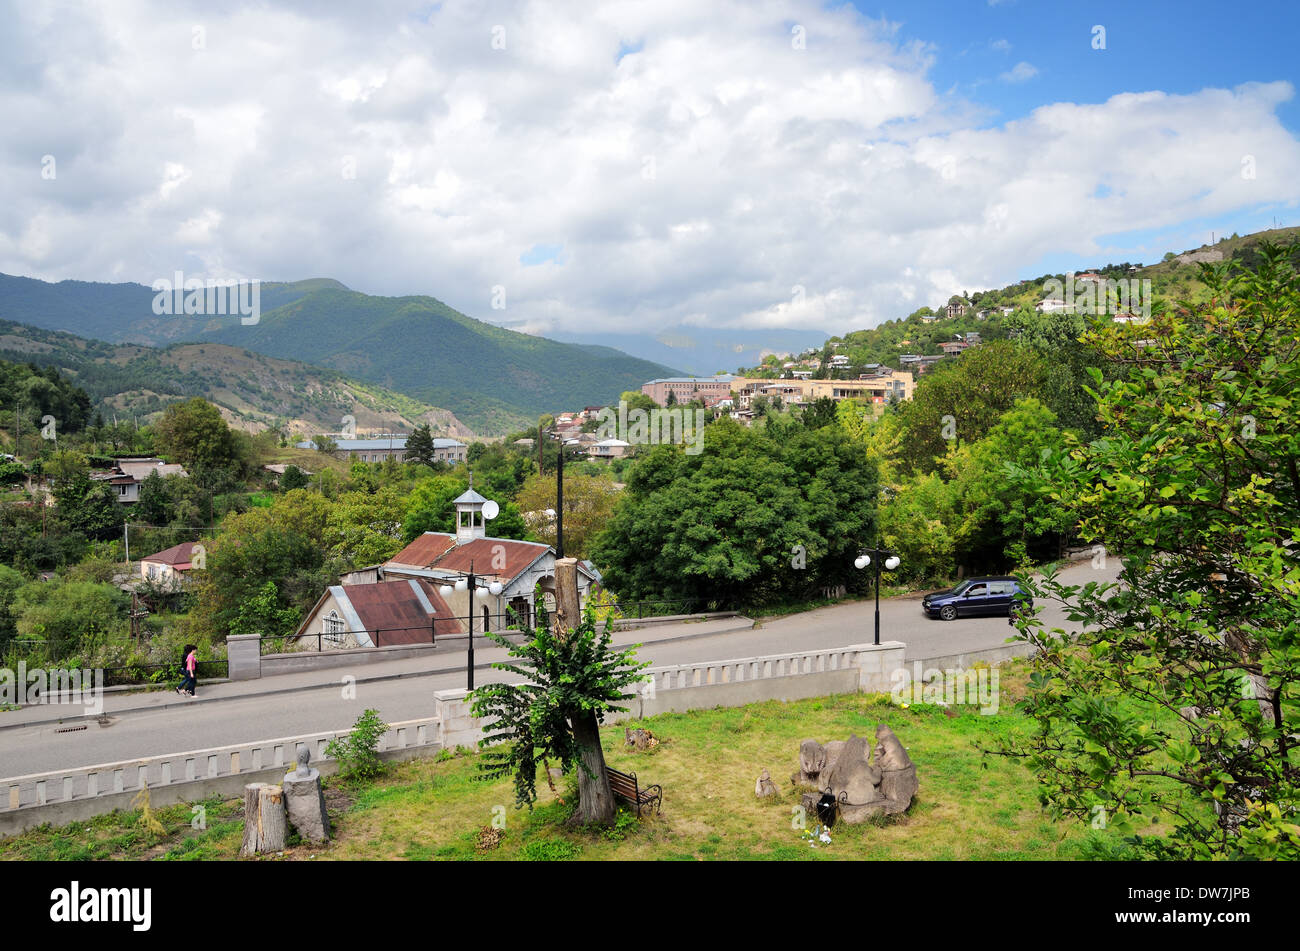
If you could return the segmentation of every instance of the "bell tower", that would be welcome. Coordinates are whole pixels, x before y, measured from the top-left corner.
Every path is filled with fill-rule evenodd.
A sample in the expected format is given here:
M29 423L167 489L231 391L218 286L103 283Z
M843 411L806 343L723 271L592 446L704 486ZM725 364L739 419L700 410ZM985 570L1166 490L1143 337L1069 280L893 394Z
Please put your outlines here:
M453 501L456 511L456 541L458 545L477 539L486 538L485 522L483 508L489 500L473 490L471 470L468 490Z

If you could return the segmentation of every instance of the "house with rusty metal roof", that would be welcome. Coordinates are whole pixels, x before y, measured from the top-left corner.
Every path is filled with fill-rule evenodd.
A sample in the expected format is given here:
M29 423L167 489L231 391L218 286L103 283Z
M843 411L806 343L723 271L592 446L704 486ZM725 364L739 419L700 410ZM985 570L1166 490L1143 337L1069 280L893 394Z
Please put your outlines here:
M452 636L463 633L463 627L454 619L452 610L442 598L434 584L422 579L402 579L369 583L330 586L308 613L294 635L300 646L322 650L435 643L437 636Z
M451 585L451 594L442 593L460 620L470 616L468 579L472 571L477 583L473 601L473 625L475 632L533 626L536 614L536 590L540 584L548 609L554 607L555 549L542 543L492 537L486 534L485 508L490 508L489 501L471 488L453 501L457 515L456 533L424 532L384 564L377 574L384 579L407 578L427 580L438 586ZM600 575L589 562L578 562L579 598L584 604L593 583L599 583Z

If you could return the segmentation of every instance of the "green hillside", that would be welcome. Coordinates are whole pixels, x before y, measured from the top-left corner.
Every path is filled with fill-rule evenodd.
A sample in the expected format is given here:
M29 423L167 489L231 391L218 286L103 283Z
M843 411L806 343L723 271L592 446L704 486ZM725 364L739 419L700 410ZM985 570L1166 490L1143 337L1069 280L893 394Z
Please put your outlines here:
M273 355L326 366L451 409L481 432L494 434L534 422L539 413L603 403L651 378L673 373L668 367L631 357L611 348L565 344L500 328L468 317L431 297L377 297L344 290L322 289L268 313L254 326L224 325L213 338Z
M310 435L340 431L344 415L354 416L358 431L408 431L419 423L428 422L435 433L468 438L475 433L451 412L333 371L217 343L177 344L161 349L129 344L113 344L0 320L0 359L62 369L88 394L105 419L135 417L142 423L172 403L199 395L219 406L230 423L254 432L269 428Z
M0 318L120 344L166 345L170 343L212 341L282 359L315 364L448 410L479 433L494 436L535 422L540 413L604 403L649 379L674 373L670 368L605 347L561 343L504 329L466 316L431 297L379 297L353 292L332 279L261 285L261 316L257 325L244 325L235 317L161 316L153 314L154 291L142 285L66 281L56 284L0 274Z
M941 354L939 343L953 340L955 335L975 331L986 341L1003 338L1018 327L1046 295L1047 282L1054 279L1064 284L1065 274L1045 274L1001 288L953 296L949 302L969 304L963 316L934 316L944 310L924 306L906 317L886 321L876 327L829 338L826 352L847 354L854 368L878 362L898 369L900 354ZM1166 256L1170 259L1144 266L1123 262L1079 268L1075 274L1091 269L1105 279L1149 281L1152 298L1173 302L1203 302L1208 293L1196 257L1214 258L1216 251L1224 262L1234 258L1250 266L1257 260L1259 245L1266 241L1293 248L1295 260L1300 266L1300 226L1225 238L1210 245ZM752 375L779 376L781 361L771 357L765 365L745 372ZM1012 308L1012 314L1002 315L1001 309ZM990 312L986 318L979 318L979 312Z

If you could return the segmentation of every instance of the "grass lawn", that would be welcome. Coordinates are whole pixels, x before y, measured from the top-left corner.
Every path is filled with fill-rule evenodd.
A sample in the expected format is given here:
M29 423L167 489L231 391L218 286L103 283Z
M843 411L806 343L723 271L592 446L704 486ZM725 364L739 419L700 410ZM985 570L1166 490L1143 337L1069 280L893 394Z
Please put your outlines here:
M361 788L331 781L326 790L336 838L325 848L293 843L278 859L477 859L481 860L636 859L708 860L713 859L1071 859L1117 848L1119 836L1076 822L1053 823L1038 807L1035 779L1020 763L981 754L976 746L1029 723L1009 705L1013 677L1002 677L1003 713L982 716L976 707L896 706L883 696L851 695L666 715L604 728L602 738L608 763L664 787L663 814L639 820L625 813L610 830L571 829L562 824L573 804L571 789L552 793L543 779L536 809L515 811L510 782L476 782L478 756L468 754L396 764L376 783ZM831 844L812 847L792 823L799 798L789 783L801 738L847 739L851 732L873 739L877 722L894 729L917 766L920 791L908 813L873 824L834 827ZM206 829L193 829L191 806L175 806L154 813L165 829L160 835L147 832L138 812L102 817L61 829L42 828L0 843L0 859L235 859L242 836L242 800L204 802ZM662 744L641 753L626 748L622 729L636 725L651 729ZM783 793L777 800L755 798L755 779L766 766ZM479 850L480 837L496 815L506 824L496 846Z

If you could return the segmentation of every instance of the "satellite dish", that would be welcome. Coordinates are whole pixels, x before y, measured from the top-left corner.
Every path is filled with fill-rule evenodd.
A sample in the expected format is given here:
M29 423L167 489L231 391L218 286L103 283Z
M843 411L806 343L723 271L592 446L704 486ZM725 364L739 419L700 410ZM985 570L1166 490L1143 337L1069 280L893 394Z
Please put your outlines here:
M482 513L485 520L491 520L496 518L499 513L499 504L492 500L488 500L483 504Z

